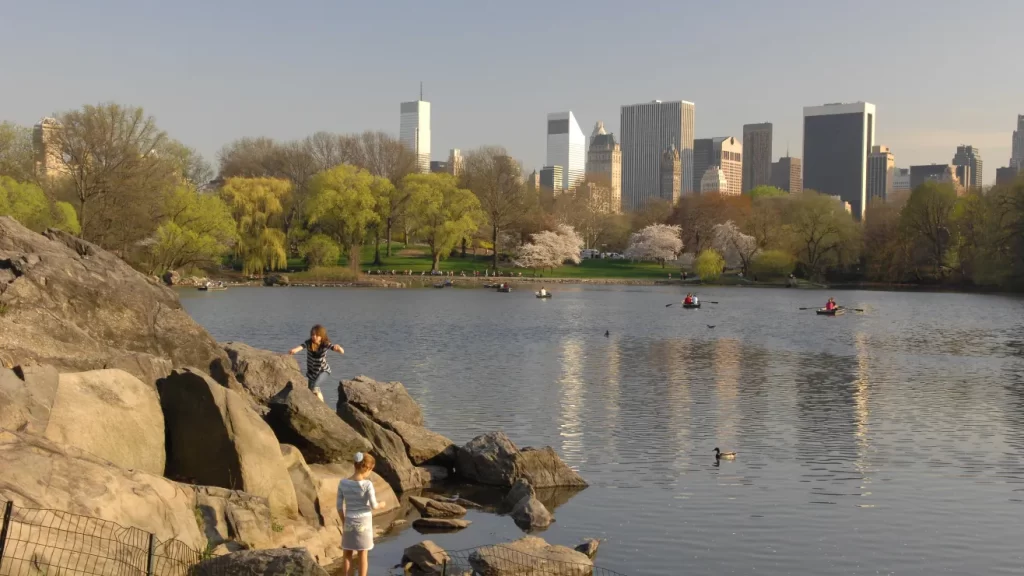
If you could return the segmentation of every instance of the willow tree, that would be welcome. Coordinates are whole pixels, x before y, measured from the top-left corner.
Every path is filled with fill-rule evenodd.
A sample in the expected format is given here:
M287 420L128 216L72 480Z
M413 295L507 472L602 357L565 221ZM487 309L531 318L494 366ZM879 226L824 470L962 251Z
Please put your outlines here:
M471 191L458 187L458 182L454 176L446 174L414 174L406 177L403 182L403 186L410 194L410 215L414 219L419 235L425 239L431 250L432 260L432 270L436 271L441 258L451 252L462 240L472 236L479 226L483 218L478 199Z
M237 224L238 240L235 253L242 260L243 274L262 274L267 270L284 269L287 265L286 235L278 226L284 213L284 208L292 193L293 187L290 181L273 178L236 178L228 178L220 192L221 196L227 203Z
M390 184L386 179L372 175L366 170L349 165L341 165L317 174L310 181L309 194L304 207L304 213L310 226L317 228L349 251L349 263L353 270L359 270L360 251L369 228L379 222L380 218L375 210L377 201L374 193Z

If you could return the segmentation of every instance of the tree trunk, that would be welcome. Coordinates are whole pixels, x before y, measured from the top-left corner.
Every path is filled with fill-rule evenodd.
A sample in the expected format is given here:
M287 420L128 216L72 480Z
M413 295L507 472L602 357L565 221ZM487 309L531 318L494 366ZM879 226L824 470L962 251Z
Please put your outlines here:
M380 266L384 264L381 259L380 242L380 237L379 233L375 233L375 256L373 264L375 266Z
M440 252L432 248L432 256L433 260L432 267L432 272L438 271L439 265L440 256Z
M392 236L393 218L388 217L386 221L386 254L389 259L392 255L392 249L391 245L392 241Z
M360 259L361 245L357 243L353 243L349 250L349 265L352 270L358 274L360 270Z
M496 224L492 226L492 241L493 243L492 248L493 256L492 260L493 264L493 268L496 272L498 265L498 227Z
M461 251L461 256L462 258L466 258L467 246L467 241L464 237L462 240Z

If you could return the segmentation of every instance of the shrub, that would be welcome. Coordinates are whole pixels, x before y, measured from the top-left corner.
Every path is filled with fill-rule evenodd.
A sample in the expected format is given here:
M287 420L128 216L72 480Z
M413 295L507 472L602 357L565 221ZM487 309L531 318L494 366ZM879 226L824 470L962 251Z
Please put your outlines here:
M341 255L341 251L338 245L327 236L323 234L317 234L312 236L301 244L299 249L299 253L306 261L309 268L316 268L337 265Z
M715 281L720 277L725 264L724 258L716 251L712 249L705 249L697 257L695 261L695 269L702 281Z
M783 278L792 273L795 267L795 258L787 252L779 250L769 250L758 255L753 261L751 267L751 273L760 278Z

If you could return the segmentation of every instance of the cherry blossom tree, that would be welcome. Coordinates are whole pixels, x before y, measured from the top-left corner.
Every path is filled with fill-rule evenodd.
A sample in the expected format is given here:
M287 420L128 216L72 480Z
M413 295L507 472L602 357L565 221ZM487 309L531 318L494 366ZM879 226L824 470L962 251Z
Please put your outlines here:
M631 260L652 260L660 262L663 268L666 261L676 259L683 248L680 226L660 224L652 224L631 235L629 246L624 255Z
M552 231L543 231L532 235L530 242L520 247L514 264L519 267L534 269L555 268L567 262L579 264L581 260L580 253L584 246L584 242L578 233L570 226L561 223Z
M724 223L715 225L713 229L712 240L712 246L724 259L727 267L741 267L745 276L748 272L751 263L761 250L755 237L742 233L739 228L733 221L729 220Z

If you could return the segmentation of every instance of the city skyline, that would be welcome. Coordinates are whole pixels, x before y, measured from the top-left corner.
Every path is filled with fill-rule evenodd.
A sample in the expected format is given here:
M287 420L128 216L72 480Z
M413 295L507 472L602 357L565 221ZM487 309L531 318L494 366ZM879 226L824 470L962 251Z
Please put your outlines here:
M1024 17L1024 6L982 2L958 30L958 39L972 50L958 50L925 31L942 23L953 2L932 2L925 11L916 3L863 2L855 8L786 1L776 7L750 2L726 6L642 5L624 14L620 5L599 2L523 3L510 15L495 6L451 7L319 4L315 10L292 9L258 1L246 4L246 27L231 25L236 14L232 9L206 10L205 4L190 0L174 5L71 6L44 1L9 5L0 26L0 56L8 81L23 88L6 95L0 117L28 127L53 113L107 100L144 107L171 136L199 150L212 163L223 145L242 137L301 138L319 130L343 133L382 130L395 134L394 103L407 101L418 80L425 80L432 104L432 159L442 161L448 149L502 144L529 169L543 167L546 154L535 121L551 110L572 109L583 127L604 118L608 132L621 133L617 112L622 104L660 99L693 101L700 110L694 135L741 134L743 123L773 122L773 148L803 158L801 107L824 102L866 100L879 106L878 141L887 143L902 166L947 161L959 143L976 146L990 159L984 184L992 184L996 167L1007 165L1024 80L995 72L1013 68L1015 23ZM965 99L945 88L930 66L938 58L948 66L980 70L998 78L995 88ZM562 28L557 22L620 31L606 59L583 58L610 43L600 34L539 47L528 38ZM736 39L708 58L691 58L715 36L714 27L728 23ZM69 53L77 54L76 69L58 74L36 63L56 60ZM880 10L892 20L917 23L895 38L890 28L873 26ZM883 67L854 55L870 53L882 41L895 66ZM704 23L682 38L672 30L680 19ZM359 23L385 22L395 33L387 39ZM568 67L550 58L553 50L567 49ZM539 86L521 79L531 74L554 79ZM548 15L538 28L534 16L539 10ZM714 78L707 82L680 82L680 78ZM761 50L770 30L772 50ZM458 66L436 66L456 56ZM23 46L34 46L31 59L24 56ZM666 59L656 55L670 52L681 57Z

